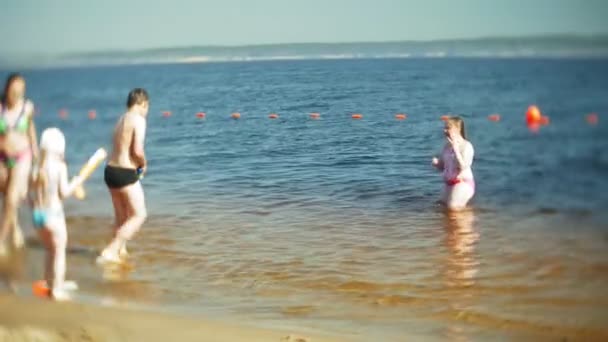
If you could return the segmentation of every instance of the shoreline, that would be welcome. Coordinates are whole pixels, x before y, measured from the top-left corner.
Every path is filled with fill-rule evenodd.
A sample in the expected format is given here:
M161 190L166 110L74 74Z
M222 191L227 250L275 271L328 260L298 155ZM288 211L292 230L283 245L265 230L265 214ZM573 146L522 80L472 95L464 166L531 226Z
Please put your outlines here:
M303 334L296 332L259 328L238 323L215 321L206 318L185 316L155 312L102 307L74 302L59 303L33 298L26 298L0 293L0 341L171 341L198 341L237 342L241 341L254 342L270 341L299 342L338 342L353 341L343 337Z

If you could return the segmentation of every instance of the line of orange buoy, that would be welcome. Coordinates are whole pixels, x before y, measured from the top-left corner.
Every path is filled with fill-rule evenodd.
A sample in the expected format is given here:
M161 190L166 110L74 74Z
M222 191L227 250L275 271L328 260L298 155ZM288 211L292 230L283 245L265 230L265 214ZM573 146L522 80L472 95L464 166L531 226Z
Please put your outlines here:
M492 114L488 116L488 120L495 122L501 121L500 120L501 118L500 114Z
M599 121L599 118L597 114L596 113L592 113L588 115L587 114L586 121L591 125L597 125Z
M528 127L533 131L538 131L540 127L549 125L551 121L549 116L544 115L537 105L530 105L525 112L525 120ZM585 115L585 119L588 124L593 126L599 124L599 116L596 112ZM494 113L487 116L488 121L497 122L502 120L501 114ZM63 108L58 111L59 117L64 120L68 120L69 114L67 109ZM88 119L93 120L97 119L97 114L96 110L92 109L88 111ZM408 118L407 114L403 113L398 113L394 115L395 119L400 121ZM309 119L316 120L321 118L321 113L314 112L309 114ZM206 119L206 112L196 112L195 117L199 119ZM359 113L351 114L351 118L357 120L363 119L363 114ZM161 111L163 117L167 118L172 116L172 111ZM240 119L242 114L235 112L229 116L233 119ZM270 113L268 116L269 119L276 119L280 118L279 114L275 113ZM451 114L441 115L439 120L446 121L451 117ZM35 109L35 114L39 114L38 108Z

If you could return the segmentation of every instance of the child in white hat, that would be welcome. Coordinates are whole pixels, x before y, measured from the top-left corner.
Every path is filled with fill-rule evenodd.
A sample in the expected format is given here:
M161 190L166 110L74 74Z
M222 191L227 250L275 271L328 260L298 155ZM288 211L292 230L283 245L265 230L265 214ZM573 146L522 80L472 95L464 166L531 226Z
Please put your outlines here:
M64 300L69 299L69 291L78 289L76 283L65 281L66 265L67 232L63 204L63 200L68 197L83 183L84 179L79 176L74 177L71 182L68 182L68 173L66 163L64 159L65 147L65 139L63 133L58 128L48 128L42 134L40 144L41 158L35 168L32 187L33 199L33 216L34 226L43 242L46 249L45 279L52 297L57 300Z

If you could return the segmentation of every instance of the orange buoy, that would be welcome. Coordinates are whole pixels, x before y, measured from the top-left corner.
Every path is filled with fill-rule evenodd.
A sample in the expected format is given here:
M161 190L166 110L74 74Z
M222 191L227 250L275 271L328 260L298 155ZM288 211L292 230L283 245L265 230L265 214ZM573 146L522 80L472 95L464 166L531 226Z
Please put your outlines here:
M202 112L198 112L196 115L196 117L200 119L204 119L206 117L206 113Z
M534 133L538 133L540 129L540 124L538 123L530 123L532 124L528 124L527 126L530 131L530 132Z
M96 119L96 111L94 110L90 110L88 113L89 120L90 119L92 120Z
M231 116L232 119L240 119L241 115L240 113L236 112L234 113L232 113Z
M352 118L355 119L362 119L363 117L363 115L361 114L356 113L358 114L352 114Z
M270 119L276 119L280 116L277 114L273 113L268 116Z
M37 280L39 281L35 281L32 285L32 290L34 295L38 297L50 297L51 293L50 289L48 288L47 283L45 280Z
M66 109L62 109L59 111L59 115L61 119L67 119L68 115L68 111Z
M311 113L310 116L311 119L318 119L320 118L320 114L318 113Z
M171 116L173 114L169 111L165 111L161 114L164 115L162 116L166 118Z
M526 120L527 124L541 123L542 117L541 111L540 110L536 105L532 105L528 107L526 114Z
M597 125L599 121L599 117L598 116L596 113L592 113L588 115L587 115L586 119L588 123L588 124L593 125Z
M397 120L405 120L407 117L407 115L405 114L396 114L395 117Z
M501 118L500 114L492 114L488 116L488 120L496 122L500 121Z
M439 118L443 121L446 121L450 119L450 116L448 115L443 115Z
M541 116L539 123L539 124L545 126L543 125L548 125L550 122L550 118L547 116Z

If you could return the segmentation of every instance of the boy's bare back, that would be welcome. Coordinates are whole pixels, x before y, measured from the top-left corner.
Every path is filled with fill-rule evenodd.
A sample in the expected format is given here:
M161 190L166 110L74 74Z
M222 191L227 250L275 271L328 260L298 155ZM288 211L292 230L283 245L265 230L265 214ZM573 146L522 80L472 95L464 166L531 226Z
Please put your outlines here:
M136 154L139 147L143 150L143 138L145 134L146 120L139 114L131 112L126 112L119 120L115 127L113 137L113 146L112 153L109 160L109 165L135 169L142 166L138 160Z

